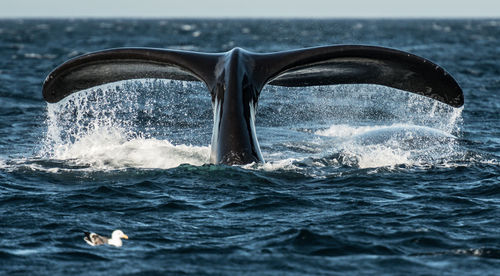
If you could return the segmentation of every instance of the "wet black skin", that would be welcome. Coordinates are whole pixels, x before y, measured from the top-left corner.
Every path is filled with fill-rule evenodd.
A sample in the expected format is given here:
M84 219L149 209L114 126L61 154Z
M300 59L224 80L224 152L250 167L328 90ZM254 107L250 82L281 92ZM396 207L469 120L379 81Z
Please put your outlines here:
M303 49L273 53L255 53L236 48L224 53L203 53L172 50L141 48L125 48L105 50L84 55L65 62L48 75L43 86L43 95L46 102L55 103L73 93L96 86L121 80L150 78L201 81L205 83L212 96L212 104L214 108L214 128L210 161L215 164L246 164L254 162L264 162L258 143L254 127L254 118L261 89L267 84L287 87L344 84L377 84L399 89L429 97L455 107L461 107L464 101L462 90L454 79L441 67L424 58L394 49L360 45L338 45Z
M212 89L212 100L217 113L218 118L214 118L214 131L212 139L211 162L217 164L246 164L254 162L264 162L253 127L254 127L254 120L251 109L256 110L259 94L263 84L254 79L253 72L253 68L254 64L247 51L236 48L229 52L219 61L218 70L215 71L217 80L216 84Z

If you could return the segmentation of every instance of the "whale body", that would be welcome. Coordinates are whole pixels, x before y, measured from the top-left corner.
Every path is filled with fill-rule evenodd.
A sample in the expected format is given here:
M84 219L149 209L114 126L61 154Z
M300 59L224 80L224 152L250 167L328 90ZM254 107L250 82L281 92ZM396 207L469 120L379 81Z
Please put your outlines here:
M176 50L145 48L121 48L104 50L83 55L72 59L59 66L48 75L43 85L43 98L50 103L55 103L76 92L100 85L123 80L153 78L204 82L211 94L214 117L210 161L215 164L246 164L254 162L264 162L257 139L255 128L255 116L260 92L266 84L289 87L295 87L342 84L378 84L422 95L455 107L461 107L464 102L463 92L453 77L440 66L424 58L403 51L383 47L359 45L336 45L269 53L255 53L237 47L225 53L205 53Z

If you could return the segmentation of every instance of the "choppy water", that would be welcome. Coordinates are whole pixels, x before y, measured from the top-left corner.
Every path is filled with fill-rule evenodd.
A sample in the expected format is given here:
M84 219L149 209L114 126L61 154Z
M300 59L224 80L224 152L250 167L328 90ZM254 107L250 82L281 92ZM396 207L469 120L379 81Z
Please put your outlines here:
M500 20L0 20L0 274L226 274L335 274L498 275L500 265ZM195 82L147 80L116 83L76 94L56 104L46 104L41 97L41 84L48 73L64 60L91 51L114 47L139 46L222 52L237 46L263 52L340 43L381 45L401 49L429 58L447 69L458 81L465 92L465 107L456 109L416 95L372 85L352 85L300 88L264 87L257 112L257 133L266 163L232 167L208 165L212 120L210 97L204 86ZM109 235L113 229L122 229L129 237L122 248L92 247L83 242L83 230Z

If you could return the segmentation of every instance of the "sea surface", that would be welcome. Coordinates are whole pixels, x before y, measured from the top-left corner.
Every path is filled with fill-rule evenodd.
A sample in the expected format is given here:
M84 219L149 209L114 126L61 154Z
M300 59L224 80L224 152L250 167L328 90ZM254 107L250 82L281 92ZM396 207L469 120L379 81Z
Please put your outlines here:
M243 20L135 20L131 19L25 20L0 20L0 275L125 275L182 274L204 275L500 275L500 19L470 20L265 20L261 19ZM240 166L210 165L209 158L213 116L210 94L202 83L149 79L119 82L76 93L56 104L48 104L42 99L41 86L49 72L66 60L88 52L117 47L149 47L218 52L240 47L259 53L333 44L364 44L391 47L422 56L444 67L464 89L465 105L458 109L414 94L374 85L347 85L292 88L265 86L261 94L256 119L257 134L266 163ZM121 249L109 246L92 247L83 241L83 230L108 235L117 228L129 236Z

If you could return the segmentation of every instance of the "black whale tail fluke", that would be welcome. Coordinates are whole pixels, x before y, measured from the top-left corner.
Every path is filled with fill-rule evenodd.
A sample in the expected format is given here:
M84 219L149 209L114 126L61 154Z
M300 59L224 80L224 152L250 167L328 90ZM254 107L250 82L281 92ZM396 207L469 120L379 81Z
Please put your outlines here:
M209 84L213 79L213 71L220 55L170 50L146 48L119 48L95 52L80 56L70 60L59 66L48 75L43 85L43 98L51 104L59 101L73 93L97 86L113 82L132 79L168 79L192 81L203 81Z
M376 84L396 88L429 97L454 107L461 107L464 102L462 90L454 79L441 67L424 58L401 51L382 47L355 45L338 45L263 54L250 52L237 48L225 53L212 54L183 51L143 48L128 48L112 49L88 54L70 60L56 68L47 78L43 86L43 95L46 102L55 103L75 92L104 84L123 80L148 78L201 81L205 83L211 94L214 111L214 129L212 139L211 162L218 164L243 164L263 161L255 132L255 111L261 90L265 84L292 87L342 84Z
M429 97L454 107L460 107L464 104L463 92L454 78L441 67L434 63L424 58L405 52L389 48L358 45L339 45L306 49L270 54L263 59L270 59L265 63L270 64L271 71L274 75L268 84L284 86L301 86L347 84L376 84L399 89Z

